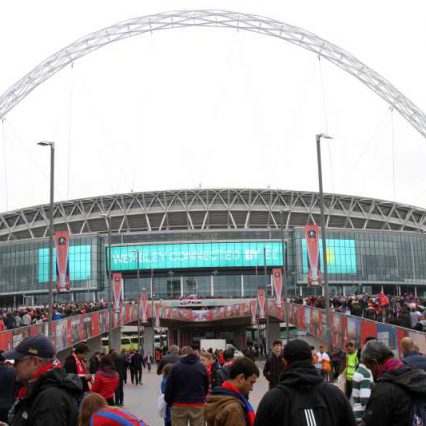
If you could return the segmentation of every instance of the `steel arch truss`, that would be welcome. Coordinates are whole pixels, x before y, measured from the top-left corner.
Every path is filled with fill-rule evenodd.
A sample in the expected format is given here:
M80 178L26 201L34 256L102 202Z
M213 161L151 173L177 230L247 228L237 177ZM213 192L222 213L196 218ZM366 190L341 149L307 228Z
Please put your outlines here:
M304 48L319 55L355 77L383 99L403 116L417 131L426 137L426 116L419 108L378 73L341 48L305 30L279 21L256 15L220 10L196 10L192 11L173 11L136 18L124 21L92 33L79 39L61 50L50 56L12 86L0 97L0 119L6 114L40 84L69 64L86 55L110 43L149 32L170 29L188 27L213 27L228 28L248 31L279 38Z
M59 202L54 205L54 221L56 230L68 230L74 235L80 235L103 232L107 232L107 223L102 214L110 214L112 219L112 230L117 233L179 231L239 230L248 229L280 229L282 211L284 215L284 224L286 228L303 226L309 223L319 223L319 193L273 190L233 189L214 190L200 189L191 190L132 193ZM328 228L345 229L367 229L426 232L426 210L390 202L344 195L325 194L326 220ZM49 214L49 204L0 214L0 241L43 238L48 236Z

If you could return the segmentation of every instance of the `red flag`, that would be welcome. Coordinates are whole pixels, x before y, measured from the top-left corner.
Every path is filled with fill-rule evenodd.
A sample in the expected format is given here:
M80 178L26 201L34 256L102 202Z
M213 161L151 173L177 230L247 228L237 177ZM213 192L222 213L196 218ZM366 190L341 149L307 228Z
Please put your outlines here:
M56 262L57 290L58 293L66 291L70 291L70 285L69 262L68 254L69 248L69 231L57 231L55 234Z
M283 307L282 306L282 269L280 268L274 268L272 269L273 275L273 281L275 293L276 306L279 308Z
M255 299L250 301L251 317L251 321L252 325L255 325L256 323L257 304L257 300Z
M258 288L258 295L259 313L259 318L263 319L264 317L265 319L265 290L262 288Z
M385 295L383 291L381 292L380 293L378 299L379 299L379 303L381 307L385 307L389 305L389 301L387 297Z
M143 323L147 323L147 319L148 301L147 292L142 292L140 296L140 307L139 305L140 310L140 314L141 322Z
M305 235L307 247L308 261L308 281L309 285L319 285L321 281L321 276L319 266L319 227L316 225L305 225Z
M113 283L114 303L115 311L120 313L121 307L121 299L123 287L123 281L122 274L120 273L113 273Z
M155 327L158 328L160 327L160 313L161 303L157 302L154 304L155 320Z

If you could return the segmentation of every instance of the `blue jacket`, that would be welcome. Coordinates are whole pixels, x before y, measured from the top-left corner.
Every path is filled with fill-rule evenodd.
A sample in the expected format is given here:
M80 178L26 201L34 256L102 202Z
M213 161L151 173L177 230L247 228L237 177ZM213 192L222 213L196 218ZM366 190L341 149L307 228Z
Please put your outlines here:
M204 403L209 387L209 380L206 368L198 359L195 354L190 354L183 357L175 363L170 371L166 387L165 396L165 400L170 407L175 403L191 404L192 403Z
M424 369L422 370L426 371L426 357L419 353L415 352L411 352L411 353L406 354L403 359L404 364L405 364L413 368Z
M0 363L0 410L9 410L15 401L16 393L18 389L18 385L16 383L16 378L14 369L12 367L8 367Z
M167 378L163 376L163 378L161 384L161 391L164 395L165 394L167 382ZM167 406L165 419L164 417L165 422L171 422L171 411L169 406Z

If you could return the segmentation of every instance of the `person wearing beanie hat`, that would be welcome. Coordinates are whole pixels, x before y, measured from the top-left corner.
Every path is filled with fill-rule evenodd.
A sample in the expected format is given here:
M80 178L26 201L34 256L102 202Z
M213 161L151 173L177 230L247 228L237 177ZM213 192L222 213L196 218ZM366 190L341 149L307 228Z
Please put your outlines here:
M45 335L40 335L26 337L14 350L4 353L3 357L8 360L14 360L14 365L17 381L23 385L18 393L17 400L9 412L9 426L39 425L48 426L66 426L77 423L78 413L78 404L83 395L81 383L77 376L68 376L55 357L55 348Z
M283 353L285 368L276 387L267 392L260 402L256 415L255 426L293 426L297 425L310 426L356 426L355 419L349 402L342 391L334 385L325 382L312 363L312 353L309 344L299 339L294 339L286 344Z

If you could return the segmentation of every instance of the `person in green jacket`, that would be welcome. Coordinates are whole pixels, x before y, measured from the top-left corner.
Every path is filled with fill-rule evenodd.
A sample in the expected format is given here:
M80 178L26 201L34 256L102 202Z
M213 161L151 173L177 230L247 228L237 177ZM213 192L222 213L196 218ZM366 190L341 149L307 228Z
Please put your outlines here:
M348 342L346 345L346 354L347 352L346 359L346 395L349 400L352 392L352 379L355 372L359 364L357 353L355 349L355 346L353 342Z

